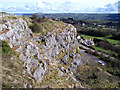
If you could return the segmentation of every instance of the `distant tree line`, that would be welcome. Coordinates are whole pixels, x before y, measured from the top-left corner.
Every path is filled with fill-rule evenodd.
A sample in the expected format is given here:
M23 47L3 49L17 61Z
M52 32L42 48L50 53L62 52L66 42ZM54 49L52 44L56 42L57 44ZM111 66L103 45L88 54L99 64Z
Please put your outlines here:
M92 36L103 37L113 34L117 34L116 33L115 31L105 30L104 30L100 28L92 29L86 28L82 28L78 30L78 34L79 33Z
M115 35L114 33L112 37L110 37L111 39L120 40L120 33L116 33Z

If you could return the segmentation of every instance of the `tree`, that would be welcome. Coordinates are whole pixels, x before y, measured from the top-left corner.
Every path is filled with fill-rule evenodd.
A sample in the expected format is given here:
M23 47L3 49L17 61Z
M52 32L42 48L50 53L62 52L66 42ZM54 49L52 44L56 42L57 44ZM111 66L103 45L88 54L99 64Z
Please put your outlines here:
M37 19L38 18L37 15L33 14L32 17L33 19Z

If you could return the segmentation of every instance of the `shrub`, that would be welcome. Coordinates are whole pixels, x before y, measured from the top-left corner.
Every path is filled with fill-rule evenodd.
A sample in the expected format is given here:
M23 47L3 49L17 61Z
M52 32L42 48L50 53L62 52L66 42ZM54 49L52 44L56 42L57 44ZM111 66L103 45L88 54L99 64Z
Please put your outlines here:
M43 33L42 29L38 23L34 23L34 24L28 27L33 30L31 31L34 33Z
M114 34L111 38L111 39L120 40L120 33L116 34Z
M16 17L12 17L12 19L18 19Z

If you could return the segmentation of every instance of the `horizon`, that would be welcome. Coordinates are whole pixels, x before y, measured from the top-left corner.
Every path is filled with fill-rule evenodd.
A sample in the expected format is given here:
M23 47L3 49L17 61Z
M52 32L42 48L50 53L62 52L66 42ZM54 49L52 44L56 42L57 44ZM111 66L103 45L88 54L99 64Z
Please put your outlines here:
M45 14L120 14L120 12L109 12L111 13L105 12L107 13L99 12L73 12L69 13L63 12L64 13L60 12L56 12L52 13L48 12L6 12L4 13L17 14L40 14L38 13ZM2 13L1 11L0 13Z

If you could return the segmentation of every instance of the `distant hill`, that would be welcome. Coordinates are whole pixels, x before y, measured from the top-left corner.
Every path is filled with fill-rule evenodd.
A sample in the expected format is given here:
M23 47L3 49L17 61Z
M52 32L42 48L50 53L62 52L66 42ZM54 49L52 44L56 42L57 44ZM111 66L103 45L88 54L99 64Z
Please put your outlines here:
M44 17L51 18L74 18L76 20L88 20L93 19L93 20L97 19L108 20L118 20L119 18L119 16L120 14L108 14L110 13L106 14L100 14L94 13L96 14L91 14L83 13L85 14L81 13L56 13L52 14L51 12L51 14L47 14L46 12L46 14L44 13L40 14L42 13L37 13L34 15L37 15L39 17L46 16ZM27 15L26 13L25 15Z

